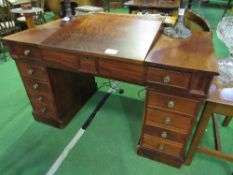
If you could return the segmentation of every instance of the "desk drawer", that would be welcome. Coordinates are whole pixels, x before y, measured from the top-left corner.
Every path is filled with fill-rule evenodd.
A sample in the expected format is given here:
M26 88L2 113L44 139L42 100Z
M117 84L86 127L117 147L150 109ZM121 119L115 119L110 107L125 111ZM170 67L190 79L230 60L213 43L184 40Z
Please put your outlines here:
M80 66L79 71L84 72L97 74L97 70L96 65L97 65L96 63L96 59L88 57L87 57L81 56L83 57L79 57L79 64Z
M166 128L164 128L158 125L157 126L145 125L144 126L144 133L149 135L157 137L162 139L165 140L177 142L184 144L185 144L187 139L188 133L183 133L179 131L179 132L175 130L171 130Z
M200 103L199 101L194 100L186 98L170 95L167 94L157 93L155 91L149 90L148 95L148 106L154 108L158 108L167 111L175 112L186 115L193 116L196 112Z
M22 57L30 59L41 59L41 56L40 49L36 47L28 45L18 45L18 47L17 48L19 57Z
M43 60L50 61L48 62L54 63L59 66L70 68L76 70L78 70L79 65L79 61L76 55L74 54L67 53L56 51L48 50L44 49L46 50L42 50L42 52Z
M177 157L181 157L184 149L184 146L181 144L174 142L165 140L152 136L145 134L143 134L142 141L142 145L143 147L151 149L157 151L166 153Z
M22 76L24 76L37 79L45 81L48 81L48 78L46 68L44 66L40 66L32 64L21 63L17 63L17 64Z
M27 91L30 97L30 100L35 102L38 103L49 104L53 104L53 99L52 101L53 97L52 99L51 94L45 93L43 93L35 91L27 90L29 91Z
M32 105L35 112L41 115L47 115L53 117L57 116L56 115L55 108L51 105L38 103L32 102Z
M48 92L48 93L50 92L50 88L49 84L33 79L28 78L24 77L23 78L24 82L27 89L30 90L41 92Z
M138 84L142 84L144 81L144 68L142 65L138 65L130 63L128 63L117 61L105 61L101 60L102 61L99 61L99 74L107 77L111 77L113 79L117 79L129 82L135 82Z
M191 76L189 75L191 74L174 71L171 71L163 69L153 68L149 67L147 71L147 82L151 83L160 84L164 85L169 86L186 89L188 89L189 84Z
M147 108L146 111L146 124L154 125L157 124L168 127L176 128L181 129L187 131L190 129L192 121L192 118L176 114L177 113L168 112L160 110L149 108Z

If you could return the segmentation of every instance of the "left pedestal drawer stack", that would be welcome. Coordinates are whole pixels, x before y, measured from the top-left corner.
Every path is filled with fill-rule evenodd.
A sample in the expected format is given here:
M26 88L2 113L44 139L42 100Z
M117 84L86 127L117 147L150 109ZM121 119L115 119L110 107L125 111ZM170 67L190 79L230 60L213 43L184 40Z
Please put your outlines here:
M82 106L88 99L96 90L96 85L94 77L90 75L86 74L80 74L63 70L57 69L47 66L47 64L42 58L43 56L40 48L38 48L29 44L14 44L8 43L8 47L10 50L12 56L16 62L18 68L25 87L27 93L33 108L33 114L36 120L40 121L59 128L63 128L74 116L74 115Z
M34 113L48 119L53 118L54 118L55 121L57 116L57 111L56 107L54 103L53 96L51 89L51 87L47 72L47 69L43 66L32 64L26 63L22 63L18 62L17 64L19 69L25 86L32 105L34 110Z

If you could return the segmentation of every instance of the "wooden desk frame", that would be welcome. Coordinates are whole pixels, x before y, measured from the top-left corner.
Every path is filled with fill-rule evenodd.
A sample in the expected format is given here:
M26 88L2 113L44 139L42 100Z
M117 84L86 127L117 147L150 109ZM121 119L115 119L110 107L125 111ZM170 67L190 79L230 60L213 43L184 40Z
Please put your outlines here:
M59 20L51 23L47 24L4 38L17 65L33 108L33 114L36 120L58 127L63 128L72 118L75 114L96 90L96 85L94 77L96 75L142 85L146 86L147 92L140 140L137 149L138 154L179 168L183 164L184 158L184 151L201 105L207 95L209 87L213 77L218 74L217 63L214 53L211 38L211 33L205 32L193 33L191 38L184 40L179 40L166 37L160 33L144 60L128 59L117 58L109 55L80 52L68 49L60 49L55 46L48 47L44 41L60 29ZM127 16L115 15L113 17L120 20ZM141 17L129 17L129 20L137 18L143 19Z

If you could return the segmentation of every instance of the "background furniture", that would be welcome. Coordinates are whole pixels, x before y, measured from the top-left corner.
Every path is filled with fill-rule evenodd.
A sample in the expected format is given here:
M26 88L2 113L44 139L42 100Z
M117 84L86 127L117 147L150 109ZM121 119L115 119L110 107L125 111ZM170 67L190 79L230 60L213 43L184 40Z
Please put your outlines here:
M62 8L62 4L64 4L64 1L58 0L47 0L46 2L51 12L52 11L55 15L55 19L62 17L60 16L65 16L65 10L63 6ZM71 0L70 3L71 1L72 10L72 14L75 15L75 7L78 5L93 5L95 4L93 0ZM101 2L97 0L97 4Z
M191 38L184 40L176 40L165 36L159 32L161 21L156 19L137 16L105 14L95 14L93 15L81 16L62 28L60 26L60 21L56 21L31 30L4 38L7 43L11 53L16 62L32 105L35 119L61 128L67 124L90 96L97 89L93 78L96 75L142 85L147 87L144 116L142 123L142 131L137 150L138 154L179 168L184 160L183 154L198 112L202 103L206 98L212 77L217 75L217 61L213 52L211 33L207 32L194 32ZM110 20L112 25L107 25ZM77 25L81 23L85 25Z
M224 9L222 17L224 17L226 14L229 8L230 9L231 8L231 4L232 0L228 0L226 6L225 4ZM188 9L191 9L193 2L193 0L189 0L188 3L187 7L188 5ZM201 3L202 3L202 0L198 1ZM208 3L210 2L208 1L207 1Z
M17 8L11 9L11 12L17 14L23 14L25 17L26 23L28 28L33 28L35 25L34 21L34 17L36 14L37 13L42 12L43 9L42 9L38 7L31 7L33 8L28 10L24 10L21 8Z
M29 22L25 21L28 20L32 20L31 17L32 15L33 21L33 27L35 23L37 25L41 24L46 23L46 21L44 15L44 6L45 0L31 0L33 1L29 2L32 6L33 7L37 7L41 9L42 10L38 10L34 9L37 10L31 14L27 13L26 14L24 10L24 12L23 16L17 17L17 19L16 20L21 23L27 23L27 27ZM27 15L27 20L26 18ZM30 23L32 23L31 21Z
M27 4L30 3L32 3L30 2L34 0L9 0L10 3L14 6L19 6L23 4Z
M201 31L210 32L211 30L209 23L203 17L196 13L190 10L186 10L185 13L185 25L192 31ZM165 18L165 22L166 26L170 26L175 24L177 17L172 16L168 16Z
M16 24L15 18L14 14L10 13L10 9L12 8L11 4L7 1L6 0L2 0L2 5L0 5L0 39L1 51L3 54L3 58L6 62L6 54L5 50L4 45L1 40L1 38L7 35L11 34L15 32L20 31L20 29Z
M125 2L124 5L129 7L129 13L132 13L134 11L141 11L152 10L157 12L158 13L166 13L175 15L174 14L176 13L179 6L179 0L169 1L163 1L145 0L130 0L132 1Z
M221 114L225 116L227 116L224 121L222 125L227 126L231 119L233 115L233 88L226 85L228 84L224 83L223 83L216 78L214 82L212 84L210 89L210 93L205 105L203 113L201 118L196 132L190 147L190 149L187 155L186 164L190 165L194 156L196 152L200 152L216 158L228 161L233 162L233 154L223 152L221 148L221 144L217 127L216 116L216 114ZM208 123L211 116L213 117L214 124L215 130L216 150L208 149L210 148L205 148L198 146L204 133Z

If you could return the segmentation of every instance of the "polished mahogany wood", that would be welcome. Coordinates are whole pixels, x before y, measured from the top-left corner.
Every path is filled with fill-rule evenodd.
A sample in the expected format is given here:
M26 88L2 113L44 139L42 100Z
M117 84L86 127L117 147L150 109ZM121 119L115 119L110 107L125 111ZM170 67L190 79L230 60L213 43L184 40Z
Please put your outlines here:
M64 127L73 116L96 90L96 85L93 78L96 75L142 85L147 87L147 91L141 137L137 148L138 154L156 160L178 167L182 165L184 159L183 154L192 129L201 105L208 94L208 90L213 76L218 75L217 63L211 41L211 34L207 32L194 32L192 37L184 40L172 39L165 36L160 32L161 26L161 19L137 16L105 14L95 14L79 17L62 28L59 20L24 31L4 38L12 55L19 67L20 72L33 107L33 114L37 120L59 127ZM40 71L31 75L26 75L30 68L34 68L35 72Z
M61 50L65 50L70 52L83 53L87 56L94 56L107 57L108 59L113 58L130 59L130 61L143 61L150 48L152 43L156 37L161 25L162 21L150 19L146 20L134 17L122 16L115 15L115 16L103 14L96 15L86 15L80 16L70 23L65 26L54 34L41 43L41 47L46 48L56 48Z

